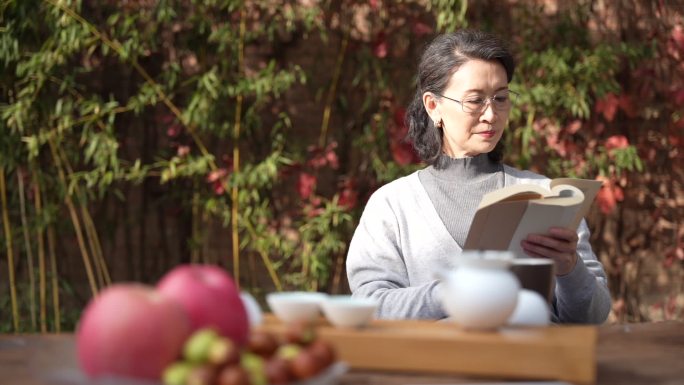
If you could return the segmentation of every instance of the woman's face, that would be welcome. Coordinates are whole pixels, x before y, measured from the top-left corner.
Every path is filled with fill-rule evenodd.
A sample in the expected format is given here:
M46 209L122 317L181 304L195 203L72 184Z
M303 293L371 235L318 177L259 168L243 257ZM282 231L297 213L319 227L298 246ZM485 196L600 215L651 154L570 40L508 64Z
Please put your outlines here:
M470 157L492 151L501 138L507 123L510 111L510 102L508 98L508 83L505 69L498 61L470 60L463 64L452 76L441 97L428 92L423 95L423 102L428 113L434 122L443 122L443 152L454 158ZM491 101L496 96L497 103ZM486 101L483 107L482 101Z

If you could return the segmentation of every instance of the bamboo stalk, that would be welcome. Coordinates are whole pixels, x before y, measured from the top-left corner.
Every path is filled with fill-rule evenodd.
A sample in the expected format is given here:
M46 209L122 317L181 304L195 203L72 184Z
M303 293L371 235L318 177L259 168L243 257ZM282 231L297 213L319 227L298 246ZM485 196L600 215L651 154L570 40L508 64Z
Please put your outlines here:
M239 289L240 283L240 268L239 245L238 220L239 204L238 205L239 193L237 183L234 183L231 190L231 199L232 203L231 218L232 247L233 257L233 274L235 281ZM243 94L237 95L233 141L233 174L238 175L240 171L240 154L239 145L240 135ZM240 21L238 47L238 73L242 75L244 62L244 43L246 28L246 23L244 11L240 10Z
M201 244L201 258L205 264L214 264L218 263L218 258L213 256L210 251L210 241L212 233L211 232L209 213L203 210L201 217L201 225L205 229L205 234L203 237L203 241Z
M343 268L344 257L345 257L344 253L339 253L336 259L336 265L331 290L331 294L335 294L339 293L339 288L341 283L341 279Z
M55 248L55 240L54 227L50 224L47 229L48 249L50 259L52 295L53 310L53 314L55 326L55 333L61 333L61 313L59 297L59 291L57 263Z
M304 278L308 278L310 274L310 257L312 249L311 244L310 242L304 241L303 249L301 255L302 265L301 272Z
M92 251L97 260L99 258L99 265L101 268L101 272L103 280L105 286L108 286L112 284L110 273L107 265L96 228L91 216L84 204L81 204L82 215L87 232Z
M101 288L105 286L104 277L102 270L103 270L98 257L93 249L93 245L88 227L85 223L85 219L83 217L83 208L79 201L79 206L81 213L81 217L83 220L83 228L85 232L85 240L87 241L88 247L90 251L91 260L93 265L94 274L97 280L97 286Z
M256 258L253 253L249 253L248 255L249 269L249 288L253 288L257 287L257 277L256 262Z
M199 211L199 194L196 190L193 194L192 202L192 206L191 233L192 233L191 238L193 241L190 252L190 260L192 264L199 263L200 259L200 249L196 243L199 239L200 216ZM197 187L195 182L195 188Z
M23 238L26 251L28 276L29 280L29 307L31 322L31 326L32 330L37 330L36 308L35 277L32 247L29 235L28 223L26 214L25 191L23 177L24 177L22 169L20 167L17 171L18 190L20 205L20 215L22 227Z
M9 221L8 206L7 201L5 172L4 167L0 167L0 197L2 204L2 210L3 226L6 239L6 248L8 263L8 270L10 290L11 303L13 322L13 327L14 333L19 333L19 314L17 300L17 294L14 270L14 260L12 243L11 228Z
M75 186L76 196L78 199L78 206L81 212L81 216L92 258L99 287L104 287L111 283L102 251L96 229L85 202L84 195L79 186ZM68 180L74 172L63 148L60 148L57 153L60 158L63 167L66 171L66 176Z
M106 267L103 266L103 260L101 255L98 251L95 238L98 236L93 235L94 230L93 229L92 220L89 221L90 216L83 202L79 200L79 206L84 229L89 248L91 253L96 276L97 276L99 287L105 287L106 285L105 275Z
M84 194L78 185L75 188L79 203L83 225L86 231L86 237L92 254L92 258L100 287L104 287L112 283L111 281L105 260L102 251L96 229L83 198ZM58 152L64 169L66 169L67 177L69 177L73 174L73 170L69 162L65 151L60 148Z
M234 278L238 286L240 285L240 269L239 246L238 219L239 207L239 190L236 182L231 188L231 199L232 203L231 212L231 227L232 243L233 265L233 272ZM240 153L237 141L239 138L239 118L236 118L235 133L235 141L233 145L233 171L236 176L239 172L239 163ZM240 111L242 103L242 96L238 95L237 105L236 110Z
M260 255L268 272L271 279L275 286L277 291L282 291L282 285L279 279L272 262L269 257L267 253L259 247L257 247L257 251ZM252 225L248 220L244 220L243 223L249 234L252 239L256 239L257 237L256 233Z
M90 257L85 244L83 233L77 211L68 193L65 197L65 202L69 211L72 223L76 234L79 247L82 256L91 290L93 297L97 296L98 292L98 289L93 269L91 264Z
M40 317L40 328L42 333L47 333L47 302L46 269L44 236L43 232L42 223L39 222L36 231L36 236L38 245L39 279L39 295ZM37 169L33 166L33 186L34 196L35 216L40 219L42 215L42 198Z
M345 32L337 58L332 80L326 99L322 121L319 141L319 145L322 149L325 147L327 140L328 129L333 100L335 96L341 75L341 71L345 56L349 40L349 32Z
M65 189L65 195L64 200L70 214L72 224L76 234L77 240L84 264L90 287L93 297L97 296L98 290L96 280L83 236L83 233L78 215L68 190L68 186L62 164L55 145L51 137L48 141L56 168L57 168L59 178Z

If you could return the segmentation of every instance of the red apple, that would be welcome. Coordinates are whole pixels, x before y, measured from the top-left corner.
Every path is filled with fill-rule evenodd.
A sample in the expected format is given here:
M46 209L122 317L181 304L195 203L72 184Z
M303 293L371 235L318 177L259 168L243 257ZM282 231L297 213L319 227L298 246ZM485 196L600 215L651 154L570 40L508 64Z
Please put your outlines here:
M249 325L247 313L238 289L233 280L225 270L217 266L205 265L180 265L167 273L160 281L157 286L160 293L181 303L189 316L193 330L209 327L214 328L221 334L231 339L240 346L244 346L248 340L249 330Z
M83 371L91 378L109 376L159 380L163 370L179 356L185 340L191 332L189 319L181 306L177 302L158 294L152 287L139 284L130 283L112 285L104 290L87 305L80 319L76 333L78 360Z

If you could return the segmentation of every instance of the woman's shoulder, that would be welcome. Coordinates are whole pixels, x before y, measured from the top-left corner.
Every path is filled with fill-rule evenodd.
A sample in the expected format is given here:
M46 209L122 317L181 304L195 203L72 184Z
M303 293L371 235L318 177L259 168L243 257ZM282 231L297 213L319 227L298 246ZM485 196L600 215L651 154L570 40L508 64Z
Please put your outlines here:
M416 183L420 183L417 175L417 171L410 174L391 181L383 185L373 192L370 199L387 198L400 198L400 197L410 193Z
M392 207L396 209L420 198L418 192L421 187L417 172L395 179L380 187L371 194L366 204L366 207Z

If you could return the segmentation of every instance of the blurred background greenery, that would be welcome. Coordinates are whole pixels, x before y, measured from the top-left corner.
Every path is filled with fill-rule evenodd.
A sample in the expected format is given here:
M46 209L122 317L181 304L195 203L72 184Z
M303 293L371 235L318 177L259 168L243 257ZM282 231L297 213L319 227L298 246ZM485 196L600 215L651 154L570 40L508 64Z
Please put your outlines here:
M346 293L344 262L347 245L368 196L383 183L422 167L404 136L403 112L414 91L414 71L423 46L437 34L467 27L489 30L509 40L519 64L511 89L520 93L506 137L508 163L552 176L599 178L605 183L589 218L594 250L606 268L614 301L610 322L652 321L684 318L684 193L682 189L684 134L684 11L680 2L642 0L594 1L438 0L201 0L7 0L0 2L0 221L0 331L71 331L84 305L95 293L115 281L154 282L173 265L190 262L219 264L229 270L244 289L261 298L267 291L295 289Z

